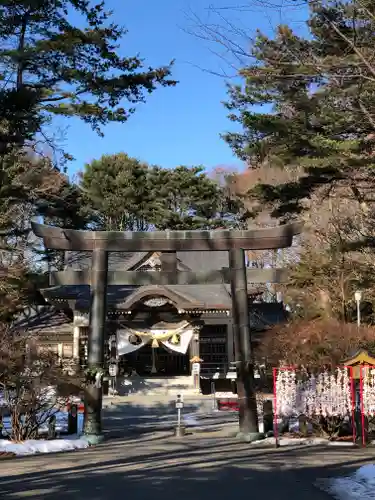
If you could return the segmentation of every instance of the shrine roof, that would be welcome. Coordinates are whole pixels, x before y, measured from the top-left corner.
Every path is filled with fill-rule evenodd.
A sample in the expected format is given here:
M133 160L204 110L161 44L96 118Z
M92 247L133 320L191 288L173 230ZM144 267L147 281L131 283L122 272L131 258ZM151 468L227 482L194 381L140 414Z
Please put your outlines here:
M28 307L23 314L21 314L14 324L15 328L28 330L26 331L30 332L52 333L72 335L72 318L67 315L65 311L53 306L37 306L30 311ZM282 303L253 303L250 307L250 326L252 330L260 332L276 324L285 322L287 318L287 314Z
M192 251L190 252L176 252L179 270L186 270L197 271L204 270L208 271L213 270L220 270L222 267L229 267L228 252L224 251L219 251L207 252ZM108 271L121 271L133 270L140 267L148 261L154 254L154 252L109 252L108 261ZM91 265L91 252L85 252L65 251L65 267L79 270L90 269Z
M197 251L192 252L177 252L177 258L180 264L187 269L193 271L197 271L206 270L204 271L219 270L225 267L229 267L229 263L228 252L224 251L215 251L211 252Z
M117 285L109 285L107 289L107 305L109 309L122 309L127 310L136 307L136 304L144 299L155 296L162 296L168 298L179 309L214 309L218 310L222 309L227 310L231 310L231 302L230 289L229 285L171 285L165 286L157 285L139 286ZM42 291L45 298L48 302L56 304L70 300L75 301L74 307L79 310L88 310L90 306L90 287L87 285L67 285L51 287ZM249 288L249 295L257 295L262 293L262 290L258 288Z
M375 358L374 353L369 351L365 349L361 349L357 351L356 351L351 355L349 359L347 359L342 363L346 366L353 366L359 364L373 366L375 366Z
M108 268L110 271L125 270L131 270L135 267L142 265L144 261L152 255L150 252L110 252L108 256ZM91 258L92 252L85 252L65 251L65 266L77 270L89 269L91 266Z

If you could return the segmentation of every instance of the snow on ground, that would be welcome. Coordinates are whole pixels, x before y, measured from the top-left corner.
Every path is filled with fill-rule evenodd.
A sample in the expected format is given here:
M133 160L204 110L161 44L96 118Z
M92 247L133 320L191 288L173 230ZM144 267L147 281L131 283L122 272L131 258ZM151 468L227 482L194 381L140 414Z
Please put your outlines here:
M52 453L87 448L89 445L87 441L84 437L80 438L76 436L68 436L64 439L46 440L41 439L35 440L27 440L21 443L15 443L8 440L0 440L0 452L14 453L16 455L31 455L39 453ZM57 433L67 432L68 422L68 413L64 412L56 412L56 429ZM3 436L9 435L11 430L11 425L10 418L3 418L3 427L2 432ZM82 434L83 428L83 414L78 414L78 435ZM46 421L39 429L39 434L42 435L48 433L48 424Z
M21 443L16 443L6 440L0 440L0 452L4 452L13 453L18 456L33 455L39 453L52 453L66 451L72 451L74 450L88 448L90 443L84 438L76 439L67 439L43 440L27 440Z
M301 445L308 446L328 445L328 439L324 438L315 437L307 438L282 437L278 439L278 443L280 447L289 446ZM270 437L262 440L255 441L250 444L254 445L262 445L275 446L276 442L274 437Z
M183 420L185 425L188 426L194 427L199 425L199 423L196 418L194 414L185 414L187 415L183 415ZM175 421L175 420L176 419L172 420Z
M374 500L375 496L375 464L369 464L361 467L353 474L350 476L331 479L326 489L332 496L338 500Z

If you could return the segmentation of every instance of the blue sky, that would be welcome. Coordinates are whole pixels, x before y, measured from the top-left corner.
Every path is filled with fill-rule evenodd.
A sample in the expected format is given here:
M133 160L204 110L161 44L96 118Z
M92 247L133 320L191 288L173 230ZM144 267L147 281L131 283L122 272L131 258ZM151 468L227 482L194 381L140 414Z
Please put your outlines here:
M233 156L231 150L220 137L220 133L234 128L226 117L226 111L221 102L226 98L225 80L204 70L219 71L224 64L214 52L220 50L218 45L201 40L185 32L194 24L186 13L193 13L205 20L209 15L212 22L223 23L218 17L208 13L206 0L138 0L134 2L107 0L107 4L114 12L114 18L116 22L127 27L129 32L123 40L120 50L122 54L131 56L138 53L152 66L164 65L175 58L173 77L181 82L174 88L160 89L147 98L146 104L139 105L135 114L124 124L111 124L104 128L105 138L100 138L85 124L77 120L70 120L64 124L65 132L64 146L76 159L69 166L70 175L82 169L85 163L104 154L123 152L147 162L169 168L179 165L204 165L208 170L218 165L242 166L240 162ZM226 17L252 34L258 28L268 33L281 19L279 11L263 11L258 8L246 13L234 13L230 11L223 11ZM240 4L234 0L211 0L211 5L221 7ZM301 12L283 12L283 20L300 21Z

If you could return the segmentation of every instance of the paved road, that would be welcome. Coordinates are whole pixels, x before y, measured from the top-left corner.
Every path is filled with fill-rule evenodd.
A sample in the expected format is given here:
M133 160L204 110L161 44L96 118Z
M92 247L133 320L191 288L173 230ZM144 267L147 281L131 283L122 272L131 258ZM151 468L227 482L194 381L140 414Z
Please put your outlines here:
M105 405L105 409L103 413L105 430L110 432L112 436L119 437L129 433L170 429L176 425L177 419L177 415L174 398L158 396L160 397L133 396L128 398L122 398L119 400L113 400L106 398ZM213 412L212 400L204 398L198 399L191 398L184 402L183 417L186 426L191 427L211 426L215 427L238 421L238 416L236 412Z
M216 433L187 436L181 441L160 432L131 439L113 440L92 449L62 454L38 456L0 461L0 500L34 499L43 500L106 500L126 498L132 500L218 500L259 498L281 500L329 500L327 494L315 488L313 484L317 478L325 477L350 472L371 459L372 451L318 448L270 449L251 449L245 444Z

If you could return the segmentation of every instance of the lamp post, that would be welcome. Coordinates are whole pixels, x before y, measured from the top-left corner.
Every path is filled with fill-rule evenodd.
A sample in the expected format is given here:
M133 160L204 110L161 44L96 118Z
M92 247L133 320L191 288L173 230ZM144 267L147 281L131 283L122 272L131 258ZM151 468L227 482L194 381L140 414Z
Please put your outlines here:
M354 293L355 300L357 305L357 326L360 327L361 323L361 316L360 305L362 298L362 291L358 290Z

